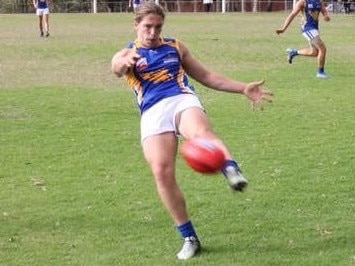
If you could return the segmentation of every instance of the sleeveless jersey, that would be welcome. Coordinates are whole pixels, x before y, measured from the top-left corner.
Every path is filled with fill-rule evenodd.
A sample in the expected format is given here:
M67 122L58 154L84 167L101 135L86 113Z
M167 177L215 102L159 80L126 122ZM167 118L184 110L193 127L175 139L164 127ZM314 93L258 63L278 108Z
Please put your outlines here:
M302 26L302 30L303 32L308 31L314 29L318 30L319 26L319 14L321 10L322 6L322 4L321 0L305 0L305 7L302 13L304 21L303 25Z
M39 9L43 9L48 8L48 4L46 0L38 0L37 6Z
M136 63L135 66L128 70L126 77L126 80L129 86L134 90L141 113L142 113L158 102L163 99L181 94L189 93L194 94L194 87L189 84L188 77L181 64L181 60L179 50L179 42L174 39L163 38L161 46L154 48L147 48L141 47L137 41L129 44L127 48L134 48L141 57Z

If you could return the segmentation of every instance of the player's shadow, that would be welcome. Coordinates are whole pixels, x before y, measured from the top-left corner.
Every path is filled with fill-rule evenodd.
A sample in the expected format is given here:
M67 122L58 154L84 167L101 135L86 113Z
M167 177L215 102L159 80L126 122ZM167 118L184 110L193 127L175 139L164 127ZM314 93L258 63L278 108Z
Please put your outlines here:
M238 247L233 245L212 245L214 246L208 245L203 245L200 253L199 256L209 256L213 254L217 254L221 255L225 257L229 257L231 253L232 254L236 254L238 251ZM231 261L231 264L225 265L223 266L233 265L233 261Z

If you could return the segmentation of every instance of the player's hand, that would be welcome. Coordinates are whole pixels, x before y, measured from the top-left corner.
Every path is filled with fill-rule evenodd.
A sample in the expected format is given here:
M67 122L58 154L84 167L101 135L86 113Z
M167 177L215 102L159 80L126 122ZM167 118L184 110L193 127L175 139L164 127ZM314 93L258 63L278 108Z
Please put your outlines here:
M278 35L283 33L284 31L284 29L276 29L276 32Z
M116 74L119 78L126 74L129 69L134 66L141 56L139 55L135 49L123 49L123 50L115 54L113 58L112 57L111 66L112 72Z
M127 68L129 68L135 65L138 60L141 56L137 53L135 49L127 49L120 55L122 55L122 59L124 64Z
M268 102L272 102L273 98L273 92L269 91L263 89L262 86L265 82L264 80L260 80L262 81L248 83L244 91L244 95L251 101L252 107L256 109L258 108L263 109L262 102L264 101Z
M324 21L329 22L330 20L330 16L326 15L323 17Z

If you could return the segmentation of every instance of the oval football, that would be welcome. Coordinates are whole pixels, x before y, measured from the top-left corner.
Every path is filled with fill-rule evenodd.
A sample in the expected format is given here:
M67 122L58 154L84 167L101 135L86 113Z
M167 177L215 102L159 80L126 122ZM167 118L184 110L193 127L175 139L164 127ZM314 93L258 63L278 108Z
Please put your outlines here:
M225 161L225 157L222 151L214 144L210 141L205 139L194 139L192 140L188 140L183 142L182 146L181 153L187 165L195 171L204 174L212 174L217 172L221 170Z

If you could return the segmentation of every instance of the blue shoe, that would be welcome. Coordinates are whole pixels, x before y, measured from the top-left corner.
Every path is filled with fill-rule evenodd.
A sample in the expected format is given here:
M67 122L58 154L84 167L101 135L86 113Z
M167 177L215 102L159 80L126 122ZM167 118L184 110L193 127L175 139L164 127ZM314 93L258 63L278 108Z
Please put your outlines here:
M297 54L297 50L291 49L292 48L288 48L286 49L287 55L287 59L290 65L291 64L292 64L293 57L294 58Z
M328 78L328 75L324 72L317 72L317 78L321 78L324 79Z

